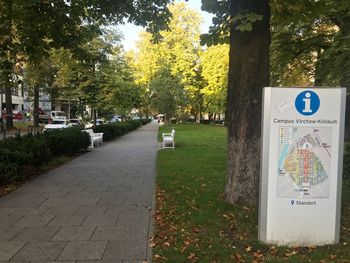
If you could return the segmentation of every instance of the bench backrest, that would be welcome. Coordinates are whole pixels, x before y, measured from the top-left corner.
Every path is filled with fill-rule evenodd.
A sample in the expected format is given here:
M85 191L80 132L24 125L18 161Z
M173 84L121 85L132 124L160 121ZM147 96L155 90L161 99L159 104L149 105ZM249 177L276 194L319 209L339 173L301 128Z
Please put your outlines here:
M90 134L91 135L93 135L94 134L93 129L85 129L84 131Z

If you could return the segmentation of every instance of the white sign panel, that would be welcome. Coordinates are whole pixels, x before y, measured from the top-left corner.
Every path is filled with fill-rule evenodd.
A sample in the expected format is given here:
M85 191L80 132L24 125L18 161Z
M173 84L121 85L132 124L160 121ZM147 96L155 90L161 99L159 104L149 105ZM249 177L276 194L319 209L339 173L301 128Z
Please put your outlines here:
M346 88L272 88L264 88L262 136L259 223L259 239L265 242L283 245L319 245L335 243L339 242L340 207L342 166Z

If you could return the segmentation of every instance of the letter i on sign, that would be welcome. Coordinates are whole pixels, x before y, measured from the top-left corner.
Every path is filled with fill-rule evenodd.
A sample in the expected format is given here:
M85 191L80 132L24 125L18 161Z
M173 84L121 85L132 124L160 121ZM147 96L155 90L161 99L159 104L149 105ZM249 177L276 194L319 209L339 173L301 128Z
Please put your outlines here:
M320 100L317 94L311 90L307 90L302 92L298 94L295 100L295 106L298 112L303 115L308 116L315 114L318 110L320 106Z
M308 91L306 94L305 92L305 98L303 98L304 103L304 107L303 112L306 113L312 113L311 106L311 95Z

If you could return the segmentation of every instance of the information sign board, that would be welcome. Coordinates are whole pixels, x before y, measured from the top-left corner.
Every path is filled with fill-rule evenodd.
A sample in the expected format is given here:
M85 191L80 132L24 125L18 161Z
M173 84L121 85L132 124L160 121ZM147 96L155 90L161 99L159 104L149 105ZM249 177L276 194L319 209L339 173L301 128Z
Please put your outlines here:
M339 242L340 209L344 127L346 88L276 88L266 87L263 93L262 139L261 156L260 198L259 217L259 239L265 242L283 245L317 245L330 244Z

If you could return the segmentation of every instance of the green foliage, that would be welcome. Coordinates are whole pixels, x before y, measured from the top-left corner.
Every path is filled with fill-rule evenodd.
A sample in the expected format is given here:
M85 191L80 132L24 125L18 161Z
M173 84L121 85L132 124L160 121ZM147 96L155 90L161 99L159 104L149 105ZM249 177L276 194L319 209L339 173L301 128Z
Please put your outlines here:
M99 125L94 128L94 132L99 133L104 133L102 138L106 141L110 141L131 131L136 129L141 126L142 122L139 120L132 120L127 122L115 123L111 124Z
M204 96L204 101L207 111L213 113L221 113L225 112L226 108L227 94L228 76L229 56L229 47L227 44L211 46L201 53L201 57L202 75L207 85L200 91Z
M5 86L6 92L11 95L12 77L15 73L15 66L28 62L34 69L43 64L46 60L52 48L58 49L63 47L71 50L80 55L81 45L87 45L94 44L92 39L101 33L101 26L110 23L124 23L125 19L138 25L146 26L149 31L153 33L165 28L170 14L167 5L171 0L142 1L137 4L132 0L120 0L104 2L94 0L90 1L78 0L73 2L57 0L50 1L22 0L15 1L7 0L0 2L0 80L1 86ZM92 82L85 74L85 90L90 96L96 84L95 74ZM6 98L8 105L12 105L12 97L10 95ZM12 126L12 118L9 116L8 125ZM35 101L38 101L38 93L35 91ZM90 103L95 103L89 95ZM101 60L95 56L95 61ZM11 116L11 109L8 109L9 112ZM38 106L35 104L36 111Z
M215 15L212 21L213 22L209 29L209 34L201 34L201 45L205 45L209 46L213 45L229 43L229 38L230 26L232 22L230 14L230 1L206 0L202 0L202 9L206 11Z
M66 129L49 131L44 134L43 138L47 143L50 152L55 156L66 155L70 156L78 153L82 150L87 149L90 144L90 138L88 134L83 132L78 128L68 128Z
M0 161L0 186L5 184L11 181L12 179L13 178L18 177L19 173L19 171L18 167L15 163L11 163L3 162ZM2 156L4 154L0 149L0 156Z
M257 21L262 20L262 15L259 15L246 9L241 9L237 15L232 19L232 21L234 24L236 29L242 32L247 31L252 31L253 27L253 24Z
M60 131L54 131L41 135L36 136L28 135L20 137L4 139L0 141L0 185L15 181L22 181L26 176L31 175L31 170L37 171L41 167L49 162L54 156L69 155L75 154L88 147L90 142L89 135L83 133L78 129L71 128Z
M199 57L200 50L199 39L200 34L199 30L200 18L198 13L189 9L185 3L177 3L168 7L173 15L168 25L169 31L160 31L161 39L157 44L153 42L150 34L142 33L140 42L138 43L139 51L134 64L135 70L135 77L138 84L145 88L144 101L144 105L150 107L154 113L167 113L168 118L174 115L179 108L186 106L186 110L190 111L197 115L201 114L203 101L200 91L203 87L203 81L200 74ZM164 87L161 86L164 81ZM173 80L173 85L170 84Z
M349 86L350 71L348 66L350 55L348 47L350 43L348 18L350 14L350 1L311 1L307 0L293 1L272 1L271 5L272 11L272 31L271 60L272 85L299 86L315 85L320 86L339 86L337 85Z
M81 52L79 56L75 56L71 51L62 49L53 51L52 56L57 73L54 85L60 92L61 97L66 97L78 101L82 104L101 111L116 112L127 115L134 108L138 108L141 102L140 95L141 91L134 81L130 67L120 48L120 37L119 33L107 29L104 35L93 39L92 41L81 46Z

